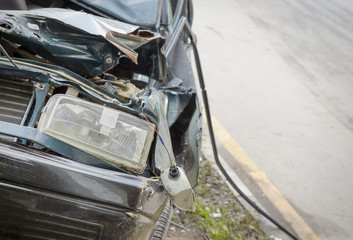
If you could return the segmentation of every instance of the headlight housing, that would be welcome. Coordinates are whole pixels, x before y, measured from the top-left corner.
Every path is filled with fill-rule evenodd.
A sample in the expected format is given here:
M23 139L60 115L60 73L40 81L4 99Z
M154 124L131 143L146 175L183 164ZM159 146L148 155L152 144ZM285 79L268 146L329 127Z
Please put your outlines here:
M83 100L82 99L66 95L57 94L50 98L46 106L46 110L41 117L38 126L38 130L46 134L61 140L89 153L115 164L119 166L137 173L141 173L144 169L153 138L153 127L147 122L132 115L110 108Z

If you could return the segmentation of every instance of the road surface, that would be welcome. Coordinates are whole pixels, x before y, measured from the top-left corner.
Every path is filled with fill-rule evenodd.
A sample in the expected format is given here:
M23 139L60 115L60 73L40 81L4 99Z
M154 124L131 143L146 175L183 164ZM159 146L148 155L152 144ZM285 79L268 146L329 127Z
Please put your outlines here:
M230 134L235 141L243 148L249 157L268 177L306 222L321 239L353 239L352 227L353 223L353 140L353 3L342 0L314 0L310 1L300 0L226 0L220 1L194 0L195 15L193 28L198 38L198 46L201 57L212 114Z

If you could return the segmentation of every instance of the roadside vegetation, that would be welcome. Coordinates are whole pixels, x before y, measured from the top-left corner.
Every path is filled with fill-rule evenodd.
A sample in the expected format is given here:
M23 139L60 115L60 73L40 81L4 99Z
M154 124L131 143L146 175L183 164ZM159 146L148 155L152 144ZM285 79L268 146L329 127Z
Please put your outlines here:
M173 231L176 232L180 231L181 227L185 227L190 231L197 232L200 236L194 239L203 239L222 240L226 239L239 240L257 239L266 240L270 239L260 227L258 222L251 215L238 201L234 196L224 181L214 169L209 161L202 161L200 164L199 183L195 190L195 212L183 212L176 210L172 220L174 224L171 225L170 235L173 235ZM179 237L170 239L183 239Z

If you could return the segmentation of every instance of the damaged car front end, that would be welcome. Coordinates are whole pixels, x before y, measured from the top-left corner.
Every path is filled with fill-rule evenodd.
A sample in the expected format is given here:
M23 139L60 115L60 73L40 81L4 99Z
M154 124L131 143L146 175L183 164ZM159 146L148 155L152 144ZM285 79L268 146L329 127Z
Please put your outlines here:
M193 189L197 183L201 143L201 115L188 51L190 47L189 39L194 38L188 22L192 19L191 2L149 1L129 4L124 1L109 1L108 7L98 9L95 3L104 1L53 1L56 8L46 8L38 1L25 1L27 10L0 10L0 41L3 55L0 61L0 239L164 239L167 225L164 214L171 210L171 203L182 210L193 210ZM153 17L143 12L138 4L149 6ZM107 11L120 7L127 11Z

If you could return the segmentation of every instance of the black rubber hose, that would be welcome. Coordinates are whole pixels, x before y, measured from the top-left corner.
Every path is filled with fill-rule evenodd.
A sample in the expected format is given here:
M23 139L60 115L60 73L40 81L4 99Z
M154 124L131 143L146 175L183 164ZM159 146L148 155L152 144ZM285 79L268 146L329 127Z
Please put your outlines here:
M227 173L222 165L219 160L212 124L209 105L208 99L201 67L200 60L197 48L195 43L192 40L191 42L194 52L195 59L198 76L202 93L203 100L205 108L207 123L208 121L208 128L211 140L212 147L216 163L222 173L230 183L234 189L238 192L241 197L245 200L258 212L266 218L293 239L296 240L298 239L263 210L248 198L241 190L233 181Z

